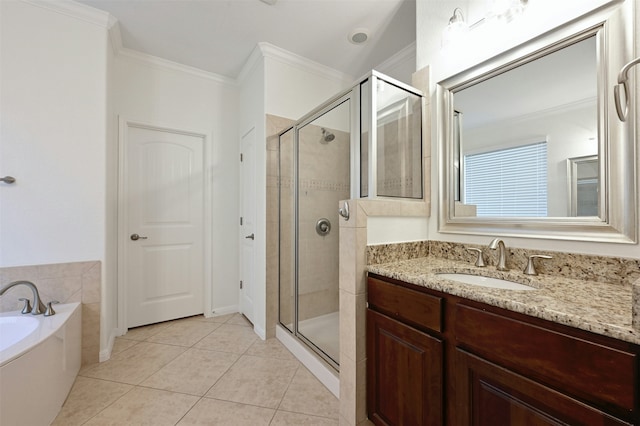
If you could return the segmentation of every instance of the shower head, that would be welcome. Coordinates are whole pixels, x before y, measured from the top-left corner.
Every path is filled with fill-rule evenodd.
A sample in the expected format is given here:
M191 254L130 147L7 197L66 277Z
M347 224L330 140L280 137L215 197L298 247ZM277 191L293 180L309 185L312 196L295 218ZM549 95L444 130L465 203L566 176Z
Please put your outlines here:
M335 139L335 135L331 132L327 130L324 128L322 128L322 138L321 142L323 143L327 143L332 141Z

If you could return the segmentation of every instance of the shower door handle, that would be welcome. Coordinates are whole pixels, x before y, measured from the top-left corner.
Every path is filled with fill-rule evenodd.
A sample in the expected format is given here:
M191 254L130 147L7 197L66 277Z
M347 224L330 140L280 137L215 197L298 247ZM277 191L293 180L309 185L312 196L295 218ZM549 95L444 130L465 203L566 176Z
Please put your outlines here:
M245 237L245 239L248 239L255 240L255 236L254 233L251 234Z
M339 208L338 211L339 215L343 217L346 220L344 221L348 221L350 216L349 209L349 205L347 201L345 201L342 208Z

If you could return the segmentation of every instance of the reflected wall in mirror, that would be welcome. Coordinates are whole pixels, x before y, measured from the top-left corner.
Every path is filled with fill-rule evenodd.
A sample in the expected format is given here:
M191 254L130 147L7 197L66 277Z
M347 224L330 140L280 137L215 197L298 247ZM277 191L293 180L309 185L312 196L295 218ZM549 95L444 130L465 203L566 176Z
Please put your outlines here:
M612 96L616 73L634 54L629 38L633 33L633 5L626 1L590 14L476 66L439 82L436 87L439 124L437 132L440 145L439 232L634 243L637 239L637 220L634 124L617 121Z
M571 215L567 203L566 158L598 154L597 86L597 54L596 37L594 35L491 78L453 93L454 109L465 118L459 121L459 163L461 167L461 180L456 191L462 204L475 205L478 217L566 217Z

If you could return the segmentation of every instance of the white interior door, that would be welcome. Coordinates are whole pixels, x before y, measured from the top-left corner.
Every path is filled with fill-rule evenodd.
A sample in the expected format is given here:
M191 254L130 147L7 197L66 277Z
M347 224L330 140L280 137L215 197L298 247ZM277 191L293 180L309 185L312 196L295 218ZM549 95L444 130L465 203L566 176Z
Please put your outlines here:
M204 136L127 123L125 140L124 197L125 208L124 247L126 310L126 324L127 328L169 320L203 313L204 261L204 235L203 231L204 183Z
M242 137L241 142L241 209L240 244L241 282L239 306L239 311L245 315L250 321L254 323L254 293L255 243L261 236L255 235L256 209L255 151L256 147L255 134L254 128Z

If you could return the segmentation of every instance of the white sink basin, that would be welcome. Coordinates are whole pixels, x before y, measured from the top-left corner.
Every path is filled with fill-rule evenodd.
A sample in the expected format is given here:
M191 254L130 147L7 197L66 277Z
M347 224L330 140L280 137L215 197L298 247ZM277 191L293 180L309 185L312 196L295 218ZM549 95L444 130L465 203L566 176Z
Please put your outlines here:
M516 290L536 290L536 288L530 286L507 280L489 277L460 273L436 273L438 277L467 284L493 288Z

